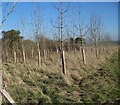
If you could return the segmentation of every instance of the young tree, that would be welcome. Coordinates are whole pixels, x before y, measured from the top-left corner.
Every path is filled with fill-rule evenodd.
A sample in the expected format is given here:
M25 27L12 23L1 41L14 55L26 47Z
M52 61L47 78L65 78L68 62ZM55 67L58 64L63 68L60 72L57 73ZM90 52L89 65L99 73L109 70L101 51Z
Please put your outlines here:
M98 58L98 53L97 44L100 42L101 38L101 30L102 24L101 17L99 15L95 14L91 16L90 19L90 38L95 47L96 51L96 58Z
M41 36L42 32L41 31L42 23L42 19L40 13L40 8L36 6L37 7L33 8L33 14L32 21L32 25L35 36L37 44L38 60L38 65L41 65L42 62L41 57L40 45L40 41L39 43Z
M67 26L65 25L64 24L64 14L68 11L69 5L68 7L65 11L63 8L63 2L61 2L61 6L60 4L61 8L59 8L55 6L56 9L58 10L59 14L60 23L58 23L58 26L53 25L53 27L58 28L58 30L60 34L60 49L62 64L62 72L65 76L66 74L66 68L65 57L64 46L63 33L63 29Z
M23 43L23 40L21 40L21 45L22 53L23 63L27 62L26 61L26 56ZM20 19L21 27L21 32L22 30L21 34L23 38L25 27L25 20L24 22L23 18Z
M83 44L84 44L85 40L84 36L88 33L89 29L88 26L90 25L88 24L85 26L83 26L81 21L80 14L81 16L80 11L79 9L79 23L78 28L75 24L76 29L79 31L79 35L80 37L76 40L80 40L79 41L81 49L82 58L83 60L83 64L86 64L86 59L85 52Z

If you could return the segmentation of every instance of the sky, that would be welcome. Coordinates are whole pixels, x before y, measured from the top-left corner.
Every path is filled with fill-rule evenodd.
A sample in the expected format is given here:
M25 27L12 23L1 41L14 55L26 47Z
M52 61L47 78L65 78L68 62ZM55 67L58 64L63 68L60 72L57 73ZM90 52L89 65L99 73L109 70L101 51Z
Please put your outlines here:
M96 13L100 15L102 19L103 25L103 29L105 32L109 32L113 40L117 40L118 38L118 6L117 2L73 2L69 3L68 2L64 3L64 9L66 9L70 3L70 6L68 10L65 15L65 23L68 27L70 31L74 21L75 26L76 25L78 25L78 19L79 21L78 14L79 8L81 12L81 20L83 20L84 25L88 23L91 15L92 14ZM24 30L22 35L26 38L32 38L33 36L31 22L33 13L33 9L36 5L40 7L40 13L43 19L43 31L45 31L46 36L49 37L53 38L53 35L52 35L55 30L52 25L51 23L51 19L55 25L56 25L58 14L58 12L54 7L55 4L58 8L60 3L58 3L54 2L54 6L52 2L41 2L37 3L31 2L18 2L13 11L5 22L2 28L2 30L7 31L11 29L18 29L18 26L21 32L22 30L21 21L25 22ZM3 19L6 14L6 13L4 10L6 4L5 1L2 5L2 15ZM12 4L12 1L8 6L7 8L9 9Z

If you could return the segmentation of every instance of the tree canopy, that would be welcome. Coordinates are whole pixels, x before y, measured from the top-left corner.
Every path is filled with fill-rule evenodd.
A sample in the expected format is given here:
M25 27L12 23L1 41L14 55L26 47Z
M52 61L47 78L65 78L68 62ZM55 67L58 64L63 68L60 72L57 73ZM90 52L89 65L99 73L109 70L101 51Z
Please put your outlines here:
M2 39L2 43L4 48L7 48L5 47L12 49L20 48L21 42L21 40L24 38L20 36L20 31L18 30L10 30L8 31L2 31L3 36Z

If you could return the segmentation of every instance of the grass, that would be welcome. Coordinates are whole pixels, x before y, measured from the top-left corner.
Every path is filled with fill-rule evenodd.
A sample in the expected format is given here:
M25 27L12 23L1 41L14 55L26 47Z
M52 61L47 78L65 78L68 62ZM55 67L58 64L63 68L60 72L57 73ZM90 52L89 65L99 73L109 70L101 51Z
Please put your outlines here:
M56 66L56 61L53 61L45 62L48 66L38 67L33 66L35 65L29 64L24 65L20 64L15 64L3 65L3 76L4 80L7 85L7 90L16 102L19 103L21 102L26 103L30 102L37 103L41 103L41 105L45 105L45 103L52 103L56 104L57 103L59 105L59 103L85 103L83 104L92 103L100 103L113 102L118 99L120 99L120 88L118 84L118 83L120 79L120 72L118 68L118 52L114 52L116 53L110 54L112 55L109 59L107 58L106 62L102 59L104 58L100 58L100 62L97 60L96 62L92 62L95 65L91 66L91 62L89 63L85 66L84 66L80 64L78 65L80 59L76 60L76 56L79 56L79 53L74 56L72 54L72 58L70 58L71 54L66 55L69 57L67 60L67 65L68 69L67 70L69 71L72 84L71 86L67 85L66 84L62 78L59 71L60 70L60 66ZM4 98L4 103L7 102ZM89 53L87 56L90 55Z

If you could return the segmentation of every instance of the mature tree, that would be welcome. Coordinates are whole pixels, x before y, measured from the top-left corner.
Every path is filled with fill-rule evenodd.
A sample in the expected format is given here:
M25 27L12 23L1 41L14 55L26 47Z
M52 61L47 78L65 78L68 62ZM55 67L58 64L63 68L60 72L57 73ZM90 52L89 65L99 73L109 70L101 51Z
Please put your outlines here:
M24 38L20 36L20 31L18 30L11 30L9 31L2 31L3 36L2 39L3 44L3 48L7 48L6 47L11 49L15 49L19 48L20 50L21 45L20 47L21 39Z
M6 31L2 31L3 36L2 39L3 46L3 50L6 51L6 54L9 54L7 53L12 51L14 54L14 60L16 63L16 51L19 49L21 49L21 41L23 37L20 36L20 31L18 30L12 30L5 32Z

